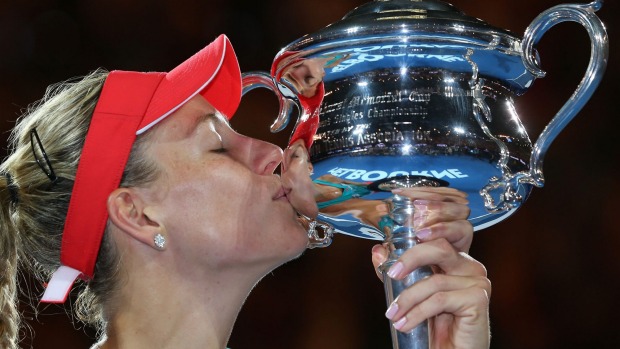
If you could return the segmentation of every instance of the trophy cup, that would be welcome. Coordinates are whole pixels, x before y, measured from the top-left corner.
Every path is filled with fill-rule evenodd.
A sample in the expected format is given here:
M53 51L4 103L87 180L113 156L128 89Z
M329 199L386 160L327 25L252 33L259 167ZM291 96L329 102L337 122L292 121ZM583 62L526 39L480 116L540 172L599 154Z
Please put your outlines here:
M309 149L315 185L331 187L342 195L318 202L319 218L309 223L310 247L330 245L332 232L384 241L390 252L389 260L382 266L387 302L391 303L403 289L431 273L430 268L420 268L400 282L387 277L386 271L407 249L417 244L415 229L410 224L414 209L410 199L390 193L395 188L422 186L451 186L469 194L470 220L476 231L491 226L511 216L527 198L533 188L544 186L542 167L544 156L550 144L586 103L600 82L607 63L608 45L605 28L594 12L600 9L603 1L581 4L558 5L540 14L526 29L523 39L463 13L448 3L434 0L376 0L356 8L339 21L289 44L276 55L270 72L244 73L244 93L258 87L273 89L280 102L280 113L270 129L277 133L286 127L295 109L300 112L291 140L301 139ZM575 21L587 29L591 42L589 65L575 92L532 144L516 112L515 99L530 87L536 78L544 77L534 46L549 28L564 21ZM428 324L422 324L408 334L392 330L393 348L429 348ZM372 215L378 202L385 202L392 210L387 216Z

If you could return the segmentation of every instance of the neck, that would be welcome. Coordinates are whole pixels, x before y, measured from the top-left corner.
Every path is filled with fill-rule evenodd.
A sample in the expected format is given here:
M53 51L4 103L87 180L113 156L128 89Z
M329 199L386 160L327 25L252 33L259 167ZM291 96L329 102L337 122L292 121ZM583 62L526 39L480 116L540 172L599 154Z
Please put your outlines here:
M166 269L167 263L154 264L152 260L163 260L163 254L159 253L144 260L131 262L131 273L124 273L131 275L140 275L140 277L127 277L111 311L106 331L107 338L100 346L105 349L130 348L214 348L225 348L237 316L245 299L259 278L231 271L222 272L210 271L190 272Z

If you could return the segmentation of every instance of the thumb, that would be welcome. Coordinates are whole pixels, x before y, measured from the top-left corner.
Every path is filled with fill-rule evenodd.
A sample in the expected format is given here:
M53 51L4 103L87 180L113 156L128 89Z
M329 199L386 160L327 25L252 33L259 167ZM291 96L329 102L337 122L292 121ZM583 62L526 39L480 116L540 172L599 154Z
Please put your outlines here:
M378 269L379 266L387 260L388 256L388 250L383 245L379 244L373 246L372 251L372 261L374 268L375 271L380 280L384 279L383 278Z

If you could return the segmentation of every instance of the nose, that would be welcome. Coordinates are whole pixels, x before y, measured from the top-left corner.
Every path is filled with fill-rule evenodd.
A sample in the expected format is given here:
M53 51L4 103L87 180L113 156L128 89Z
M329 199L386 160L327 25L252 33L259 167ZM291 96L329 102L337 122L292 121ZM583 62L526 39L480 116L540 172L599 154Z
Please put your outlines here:
M283 152L281 148L271 143L252 138L251 140L249 156L249 165L254 172L263 175L269 175L274 173L274 172L281 162L283 158Z

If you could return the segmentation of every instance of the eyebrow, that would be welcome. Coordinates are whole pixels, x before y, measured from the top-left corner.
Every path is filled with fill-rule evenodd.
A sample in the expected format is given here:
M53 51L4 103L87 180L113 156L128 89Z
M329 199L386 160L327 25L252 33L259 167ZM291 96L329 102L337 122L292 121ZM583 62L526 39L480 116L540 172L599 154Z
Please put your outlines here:
M210 121L214 127L218 125L224 126L231 127L231 126L227 118L222 114L216 111L214 112L208 112L201 114L195 118L192 125L187 131L188 135L196 131L199 126Z
M206 114L202 114L197 117L196 117L190 130L192 131L194 130L200 125L209 121L216 123L220 122L215 113L204 113Z
M213 113L207 113L203 115L199 118L198 123L207 122L205 121L211 120L215 122L216 123L222 123L228 126L230 126L230 124L227 118L223 117L223 115L216 112L211 112Z

